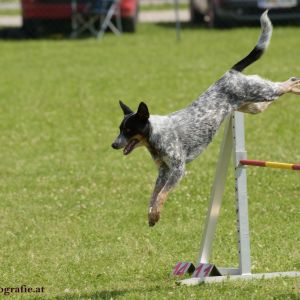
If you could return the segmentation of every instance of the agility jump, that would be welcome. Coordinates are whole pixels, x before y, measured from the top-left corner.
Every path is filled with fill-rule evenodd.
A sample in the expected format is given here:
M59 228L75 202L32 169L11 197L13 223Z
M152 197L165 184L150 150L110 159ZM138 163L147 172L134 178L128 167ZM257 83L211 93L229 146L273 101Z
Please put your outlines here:
M176 282L179 284L190 285L196 285L202 283L206 283L219 282L229 280L246 279L244 280L263 278L286 277L300 277L300 271L280 272L252 274L251 269L250 240L248 213L247 179L246 172L246 166L254 166L294 170L300 170L300 164L292 164L252 160L248 160L245 148L244 115L240 112L236 112L229 117L225 126L225 130L217 164L214 182L212 187L207 215L200 248L200 254L197 264L187 263L184 262L176 265L172 273L174 276L190 273L193 277ZM235 170L236 211L238 241L239 267L221 267L213 265L210 261L212 250L212 245L215 233L217 221L220 214L221 205L231 156L232 156Z

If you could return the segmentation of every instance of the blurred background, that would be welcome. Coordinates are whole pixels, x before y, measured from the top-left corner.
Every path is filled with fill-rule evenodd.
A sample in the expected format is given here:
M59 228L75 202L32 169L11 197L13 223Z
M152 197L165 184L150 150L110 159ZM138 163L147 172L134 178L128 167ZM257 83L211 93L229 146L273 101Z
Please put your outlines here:
M300 24L300 0L294 0L20 0L0 0L0 25L2 37L38 37L50 34L59 34L75 38L81 36L93 35L99 37L108 29L116 33L126 32L135 33L140 22L166 23L176 22L178 31L181 23L197 26L224 28L246 25L258 24L259 17L263 10L270 9L272 22L284 24Z

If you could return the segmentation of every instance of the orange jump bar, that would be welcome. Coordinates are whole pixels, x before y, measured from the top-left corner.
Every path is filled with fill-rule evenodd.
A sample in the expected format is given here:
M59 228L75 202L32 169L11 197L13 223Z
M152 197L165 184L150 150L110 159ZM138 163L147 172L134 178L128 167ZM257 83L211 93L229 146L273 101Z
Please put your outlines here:
M241 160L240 163L242 165L256 166L263 167L276 168L280 169L284 169L300 171L300 164L278 163L280 162L258 161L260 160Z

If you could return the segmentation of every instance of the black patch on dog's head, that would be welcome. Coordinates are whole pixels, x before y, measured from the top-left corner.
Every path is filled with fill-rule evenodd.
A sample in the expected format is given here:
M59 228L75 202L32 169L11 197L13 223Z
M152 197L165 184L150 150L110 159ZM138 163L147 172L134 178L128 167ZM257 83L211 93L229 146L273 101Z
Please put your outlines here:
M120 106L123 111L124 115L127 115L133 113L133 111L126 105L120 100L119 102Z
M121 132L128 140L133 137L137 135L142 135L142 136L147 138L149 133L149 111L147 105L143 102L140 103L137 112L135 113L127 106L122 102L120 100L120 105L124 113L124 118L119 127Z

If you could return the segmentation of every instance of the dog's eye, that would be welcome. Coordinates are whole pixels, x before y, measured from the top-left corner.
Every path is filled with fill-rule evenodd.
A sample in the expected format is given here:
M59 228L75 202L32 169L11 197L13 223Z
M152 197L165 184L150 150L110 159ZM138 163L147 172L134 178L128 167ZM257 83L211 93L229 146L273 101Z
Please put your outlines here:
M131 130L128 128L125 129L126 133L130 133Z

